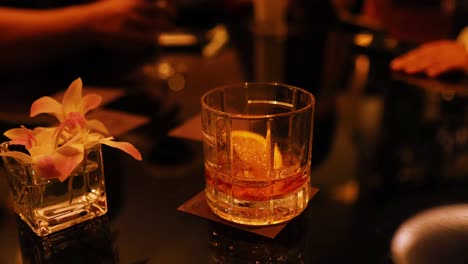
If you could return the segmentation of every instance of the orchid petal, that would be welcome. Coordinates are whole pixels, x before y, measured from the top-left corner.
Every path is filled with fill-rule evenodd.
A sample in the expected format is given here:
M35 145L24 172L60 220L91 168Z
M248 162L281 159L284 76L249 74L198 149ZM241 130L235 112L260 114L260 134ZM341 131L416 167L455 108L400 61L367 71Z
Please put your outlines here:
M85 114L89 111L96 108L100 105L102 101L102 97L100 95L94 94L87 94L89 95L85 95L82 99L82 113Z
M67 114L66 118L60 125L61 128L65 128L72 129L76 127L85 127L86 123L86 119L85 119L84 115L78 112L71 112Z
M106 127L105 126L101 121L97 120L93 119L95 120L87 120L86 125L89 128L94 131L101 133L105 135L109 135L110 134Z
M131 144L127 142L118 142L104 139L99 142L102 144L103 144L107 145L111 147L117 148L125 152L130 155L134 158L138 160L142 160L142 157L139 151Z
M34 129L34 133L37 139L38 138L43 137L43 136L47 137L52 135L57 128L58 127L37 127L35 128Z
M43 155L35 158L35 169L41 177L46 178L57 178L61 175L59 171L57 169L54 162L53 158L50 156Z
M48 96L45 96L38 99L34 102L33 103L30 110L30 117L33 117L39 114L45 113L54 115L61 122L64 118L64 114L62 111L62 105L54 99Z
M0 156L7 157L11 157L21 161L24 163L28 163L28 164L32 163L32 157L22 152L16 151L10 151L8 152L0 152Z
M84 148L82 144L68 144L57 149L57 153L61 154L59 155L69 156L73 156L80 155L84 153Z
M14 139L26 136L28 136L33 133L33 131L24 127L24 126L19 127L21 128L15 128L7 130L4 134L7 137L11 139Z
M42 155L36 158L35 163L38 170L41 176L45 178L56 178L62 182L71 175L73 171L82 161L84 157L84 150L82 144L74 144L59 148L56 152L51 155Z
M23 145L27 147L25 148L31 148L34 142L35 144L36 140L33 131L22 126L21 128L17 128L11 129L5 132L4 135L10 139L11 139L10 144L15 145Z
M104 139L109 140L113 140L114 138L110 136L111 137L105 137L100 133L89 133L88 138L89 141L100 140Z
M49 142L53 140L54 138L54 134L57 129L57 127L38 127L34 128L33 132L37 142L39 144L43 142Z
M35 157L39 157L45 155L51 155L54 151L54 145L50 143L48 144L43 144L35 146L29 149L28 150L28 151L33 159L34 161Z
M84 145L85 149L89 149L93 147L98 144L100 144L102 140L113 140L113 137L104 138L101 133L89 133L87 137L87 141Z
M78 144L82 145L84 140L85 136L87 133L87 131L79 130L74 134L67 137L66 140L65 144L63 146L74 144Z
M63 111L65 115L66 115L71 112L80 112L81 114L82 90L82 81L80 77L72 82L66 91L63 97L62 102Z
M84 150L83 145L79 144L72 144L74 145L69 145L59 148L56 153L59 155L56 155L58 164L58 169L61 173L60 177L56 177L61 181L64 181L83 160L84 158Z
M37 127L33 130L36 141L36 143L32 148L28 149L28 150L32 156L34 152L36 154L50 153L53 149L55 145L56 141L55 132L58 129L55 127L48 128L42 127Z
M37 130L36 136L37 144L30 148L28 151L33 158L39 156L52 154L55 150L57 140L54 135L55 135L55 128L44 128L40 129L36 128L35 130Z

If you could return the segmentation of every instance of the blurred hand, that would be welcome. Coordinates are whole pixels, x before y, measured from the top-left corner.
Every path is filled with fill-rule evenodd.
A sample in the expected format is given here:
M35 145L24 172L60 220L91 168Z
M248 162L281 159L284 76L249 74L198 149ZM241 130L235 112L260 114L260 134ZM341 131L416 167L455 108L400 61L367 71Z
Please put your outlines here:
M100 43L113 45L118 44L122 45L131 44L145 44L150 45L155 43L155 38L158 33L171 27L170 19L174 14L174 9L167 0L101 0L94 4L90 13L89 28L95 35Z
M392 70L412 74L423 73L430 77L437 77L445 73L459 71L468 72L468 54L463 44L452 40L442 40L440 41L430 42L419 47L393 60L390 65Z

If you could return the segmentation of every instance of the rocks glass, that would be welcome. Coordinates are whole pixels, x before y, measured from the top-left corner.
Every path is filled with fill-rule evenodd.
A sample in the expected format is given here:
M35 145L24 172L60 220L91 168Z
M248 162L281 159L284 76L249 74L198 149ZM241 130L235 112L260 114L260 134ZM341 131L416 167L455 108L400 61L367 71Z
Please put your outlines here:
M201 99L202 109L202 125L203 129L205 174L206 186L205 190L207 203L212 211L222 218L236 223L248 225L268 225L287 221L300 214L307 206L310 195L310 180L313 122L315 99L312 94L300 88L276 83L244 83L216 88L206 93Z

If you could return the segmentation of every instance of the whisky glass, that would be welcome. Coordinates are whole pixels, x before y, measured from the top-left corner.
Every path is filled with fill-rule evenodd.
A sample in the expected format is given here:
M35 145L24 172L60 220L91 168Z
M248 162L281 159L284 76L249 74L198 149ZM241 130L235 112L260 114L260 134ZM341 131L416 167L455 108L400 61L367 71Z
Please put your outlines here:
M269 225L285 222L301 214L307 206L310 198L310 179L312 148L313 120L316 100L312 94L303 89L289 85L276 83L243 83L215 88L203 95L201 100L204 153L205 181L205 191L207 204L215 215L232 222L247 225Z

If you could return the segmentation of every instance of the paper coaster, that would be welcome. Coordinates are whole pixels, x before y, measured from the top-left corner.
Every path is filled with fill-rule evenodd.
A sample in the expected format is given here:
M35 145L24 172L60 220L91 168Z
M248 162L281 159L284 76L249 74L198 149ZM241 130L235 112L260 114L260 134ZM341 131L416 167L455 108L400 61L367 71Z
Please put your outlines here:
M180 206L177 209L182 212L198 216L210 220L214 221L244 230L250 232L258 234L266 237L273 238L286 226L288 222L273 225L263 226L250 226L233 223L223 219L214 214L209 208L206 202L205 197L205 192L201 191L196 195ZM319 192L319 188L311 187L311 191L310 198L311 199Z

